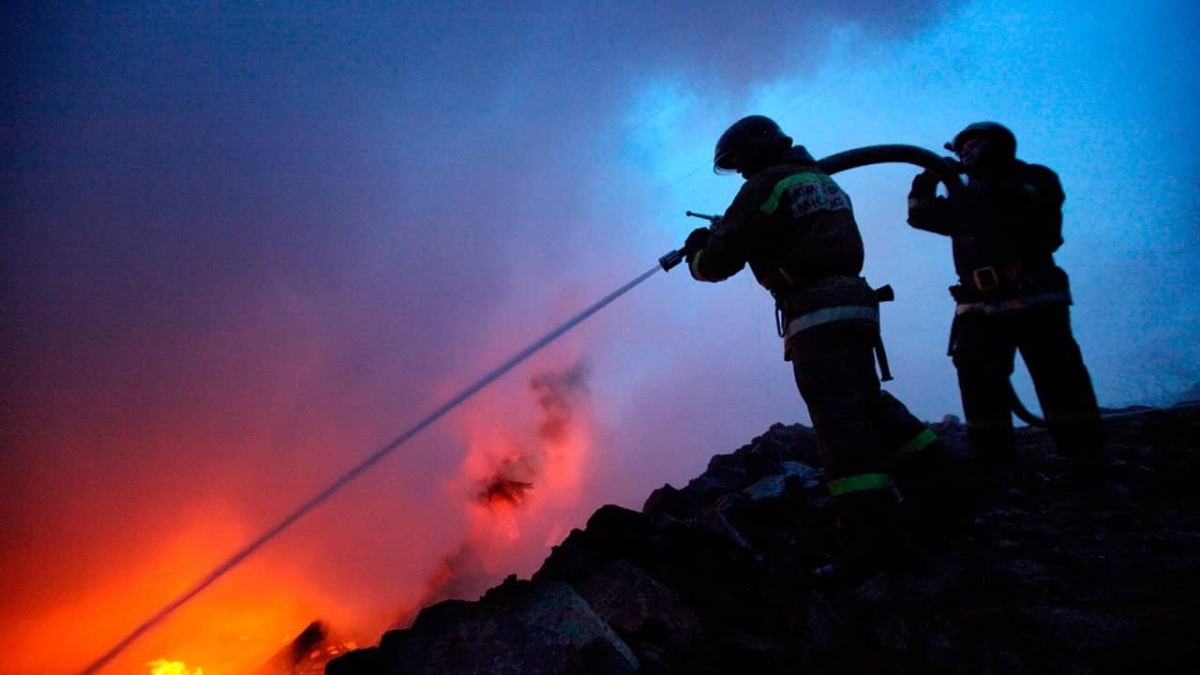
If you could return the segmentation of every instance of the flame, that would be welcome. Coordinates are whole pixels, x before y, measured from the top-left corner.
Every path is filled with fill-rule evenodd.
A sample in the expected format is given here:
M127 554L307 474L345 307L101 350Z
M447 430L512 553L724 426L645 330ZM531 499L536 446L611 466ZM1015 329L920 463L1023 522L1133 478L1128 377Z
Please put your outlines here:
M202 669L198 667L194 669L188 669L186 665L180 661L170 661L166 659L160 658L146 663L150 668L152 675L203 675Z
M147 633L101 671L102 675L148 671L154 675L193 675L254 672L317 614L333 614L338 625L360 630L353 622L362 613L313 583L303 566L297 565L297 547L265 552L211 587ZM135 626L190 586L226 552L248 537L247 528L233 512L210 503L201 521L183 525L177 535L147 544L140 558L106 570L93 589L47 611L29 617L29 623L15 629L28 649L15 651L4 672L57 675L76 673L93 658L107 650ZM76 630L85 617L106 617L105 622L92 624L89 631ZM389 617L370 618L384 628Z

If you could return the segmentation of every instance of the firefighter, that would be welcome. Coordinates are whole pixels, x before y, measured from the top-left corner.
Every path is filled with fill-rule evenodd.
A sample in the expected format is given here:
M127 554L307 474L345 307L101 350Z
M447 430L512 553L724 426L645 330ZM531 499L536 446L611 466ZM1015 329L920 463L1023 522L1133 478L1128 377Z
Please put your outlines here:
M1101 423L1092 383L1070 325L1069 307L1072 303L1067 275L1055 262L1053 255L1062 244L1062 206L1065 196L1057 174L1047 167L1017 160L1015 134L996 122L980 122L968 125L944 146L955 154L968 179L965 188L948 197L936 196L938 178L928 170L914 177L909 196L908 223L915 228L950 237L958 283L950 288L956 307L948 350L956 369L970 448L977 459L1007 470L1015 468L1015 440L1013 428L1010 378L1018 349L1032 378L1043 414L1059 453L1082 467L1094 466L1102 451Z
M850 581L894 565L906 554L907 529L902 524L892 470L896 453L913 459L944 449L939 439L898 401L882 392L875 359L880 332L878 298L862 275L864 248L848 195L816 163L812 156L769 118L755 114L736 121L716 142L713 169L718 173L738 173L746 180L728 209L708 228L698 228L689 235L683 249L693 279L706 282L723 282L748 265L756 280L773 295L785 360L792 362L796 386L808 409L821 452L827 486L834 503L838 524L838 555L833 563L814 571L817 582Z

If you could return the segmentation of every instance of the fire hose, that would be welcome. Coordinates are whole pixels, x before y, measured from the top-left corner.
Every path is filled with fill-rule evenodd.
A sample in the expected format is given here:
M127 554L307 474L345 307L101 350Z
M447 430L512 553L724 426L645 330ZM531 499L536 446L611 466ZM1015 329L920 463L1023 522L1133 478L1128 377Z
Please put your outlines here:
M966 188L960 177L961 171L955 160L937 154L921 147L903 144L883 144L852 149L828 156L817 161L817 165L826 173L831 175L843 171L870 165L886 163L909 163L928 170L935 174L946 187L948 193L953 196ZM1008 383L1011 410L1016 417L1030 426L1043 428L1047 426L1045 420L1031 412L1020 399L1010 381ZM682 248L670 252L659 258L660 267L668 271L684 259L685 253ZM706 217L689 211L688 216Z

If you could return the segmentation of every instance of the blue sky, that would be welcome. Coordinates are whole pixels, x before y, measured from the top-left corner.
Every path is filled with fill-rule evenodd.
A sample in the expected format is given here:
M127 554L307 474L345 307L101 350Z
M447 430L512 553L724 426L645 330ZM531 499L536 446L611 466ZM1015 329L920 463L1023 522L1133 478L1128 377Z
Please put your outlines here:
M1103 406L1151 403L1200 379L1195 259L1200 171L1190 146L1197 123L1197 10L1185 2L858 2L845 3L581 3L262 3L218 10L208 3L12 4L5 8L2 201L4 334L11 357L3 366L6 450L3 571L5 612L34 617L29 631L45 631L164 548L154 543L204 541L193 576L260 531L451 395L603 295L647 270L699 223L684 211L721 212L741 179L711 174L712 146L722 130L745 113L769 114L817 157L877 143L907 143L935 150L968 122L992 118L1015 130L1022 158L1057 170L1067 192L1064 246L1056 258L1072 277L1075 330ZM353 617L389 613L472 528L458 481L487 427L529 444L540 413L527 385L532 375L586 365L586 395L576 400L589 449L567 492L546 484L539 523L492 565L526 574L546 552L544 544L607 501L638 508L651 489L700 474L712 454L732 451L776 422L808 423L774 332L770 299L747 275L716 286L695 284L680 269L652 278L424 433L262 553L264 569L292 569L313 599L288 620L337 606ZM854 202L867 247L867 279L894 286L898 300L884 307L884 334L896 380L887 387L926 420L960 412L953 370L945 352L953 278L948 241L907 228L904 207L912 167L888 164L838 174ZM80 644L54 665L70 673L100 649ZM214 512L238 526L202 537ZM321 555L303 553L302 536L328 540ZM146 607L170 597L147 590ZM1017 387L1033 401L1021 367Z

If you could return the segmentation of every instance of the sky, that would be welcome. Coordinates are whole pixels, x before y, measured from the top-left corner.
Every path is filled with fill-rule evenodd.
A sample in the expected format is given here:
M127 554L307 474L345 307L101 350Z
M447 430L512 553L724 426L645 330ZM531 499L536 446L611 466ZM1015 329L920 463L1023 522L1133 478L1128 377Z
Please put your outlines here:
M78 673L174 598L336 479L514 354L654 265L700 223L684 212L722 213L741 181L710 171L715 138L741 115L768 114L817 157L871 144L904 143L935 150L970 121L999 120L1016 133L1020 158L1054 168L1066 188L1064 245L1055 258L1072 277L1074 328L1103 407L1162 403L1200 379L1200 297L1192 263L1200 243L1200 165L1191 149L1198 118L1199 11L1189 2L882 1L746 2L264 2L6 2L2 27L0 296L5 359L0 365L0 605L16 675ZM776 423L809 423L775 333L771 300L746 272L722 284L696 284L682 268L656 274L415 436L137 640L101 672L148 672L158 658L210 675L249 673L317 617L367 645L425 604L448 596L470 599L511 572L526 577L561 539L605 502L638 509L653 489L699 476L713 454L732 452ZM906 192L916 167L888 164L836 175L851 196L867 248L866 278L897 293L881 314L894 380L885 386L925 420L961 413L952 365L945 354L953 278L949 241L905 225ZM1037 409L1024 367L1018 364L1017 389Z

